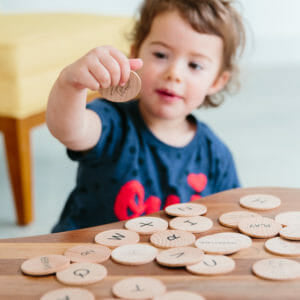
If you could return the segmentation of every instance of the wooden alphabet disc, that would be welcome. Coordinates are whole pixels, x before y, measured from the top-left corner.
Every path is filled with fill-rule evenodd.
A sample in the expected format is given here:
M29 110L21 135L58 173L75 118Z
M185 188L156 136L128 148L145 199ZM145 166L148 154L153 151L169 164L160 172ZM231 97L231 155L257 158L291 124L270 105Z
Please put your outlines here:
M123 102L128 101L135 98L138 94L141 88L141 80L139 76L135 72L131 71L129 79L125 85L126 86L112 86L108 88L100 88L99 91L100 95L104 98L115 102Z

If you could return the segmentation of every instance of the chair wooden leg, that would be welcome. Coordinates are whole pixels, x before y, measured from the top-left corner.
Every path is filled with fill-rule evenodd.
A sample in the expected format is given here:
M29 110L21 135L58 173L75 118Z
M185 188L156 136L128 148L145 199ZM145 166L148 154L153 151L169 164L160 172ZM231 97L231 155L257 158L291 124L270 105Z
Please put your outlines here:
M17 214L17 223L20 225L25 225L30 223L33 219L33 207L32 188L31 165L31 155L30 132L30 128L26 122L26 120L13 119L9 119L10 124L6 128L4 131L4 138L11 182L13 191L15 206Z

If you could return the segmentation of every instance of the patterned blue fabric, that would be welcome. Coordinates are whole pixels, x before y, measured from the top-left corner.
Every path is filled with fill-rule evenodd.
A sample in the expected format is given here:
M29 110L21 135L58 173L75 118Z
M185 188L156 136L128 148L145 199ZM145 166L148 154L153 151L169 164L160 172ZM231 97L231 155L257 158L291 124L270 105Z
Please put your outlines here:
M159 210L172 203L186 202L218 192L239 187L239 181L231 153L221 140L203 123L197 120L192 115L188 116L189 121L197 123L197 130L195 136L189 144L183 147L175 147L167 145L155 137L147 127L140 115L137 100L124 103L113 103L101 99L97 99L86 106L100 116L102 124L102 131L101 138L93 149L85 152L67 151L70 158L79 162L76 186L70 195L57 225L53 228L53 232L64 231L105 224L138 216Z

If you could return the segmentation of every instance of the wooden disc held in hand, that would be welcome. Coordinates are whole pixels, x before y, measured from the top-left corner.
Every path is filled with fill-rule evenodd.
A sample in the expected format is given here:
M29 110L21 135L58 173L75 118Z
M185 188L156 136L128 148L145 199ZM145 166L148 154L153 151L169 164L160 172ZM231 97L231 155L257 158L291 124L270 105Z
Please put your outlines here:
M131 71L129 79L124 86L119 85L117 86L111 86L107 88L101 88L100 87L99 92L103 98L116 102L123 102L128 101L135 98L138 94L141 88L141 80L139 76L135 72Z

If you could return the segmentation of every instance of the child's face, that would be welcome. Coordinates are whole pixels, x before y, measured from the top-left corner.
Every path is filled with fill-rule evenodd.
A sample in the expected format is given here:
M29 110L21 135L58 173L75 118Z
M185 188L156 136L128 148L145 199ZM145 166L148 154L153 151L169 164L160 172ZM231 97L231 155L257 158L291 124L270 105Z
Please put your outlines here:
M150 32L142 44L137 55L143 60L143 68L139 71L142 81L141 99L140 104L143 112L151 116L162 119L176 119L185 118L189 113L202 104L206 96L214 93L223 88L229 77L229 72L223 72L220 76L220 70L222 61L223 41L218 36L199 33L192 28L176 11L164 13L155 17Z

